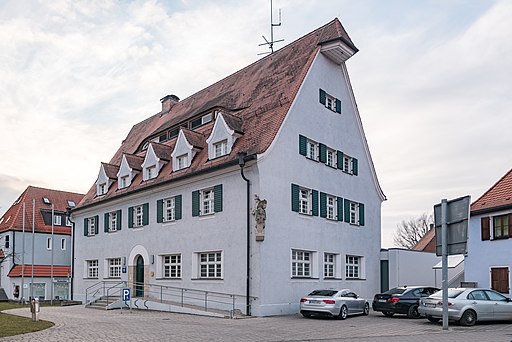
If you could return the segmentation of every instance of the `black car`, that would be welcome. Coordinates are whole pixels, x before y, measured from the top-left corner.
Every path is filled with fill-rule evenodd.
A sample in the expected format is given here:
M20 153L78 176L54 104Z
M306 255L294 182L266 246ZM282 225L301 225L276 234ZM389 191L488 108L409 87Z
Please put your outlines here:
M418 311L419 299L422 297L427 297L440 290L434 287L422 286L401 286L389 290L383 293L375 295L373 300L372 307L374 311L382 312L386 316L390 317L396 314L405 314L411 318L419 318L420 316Z

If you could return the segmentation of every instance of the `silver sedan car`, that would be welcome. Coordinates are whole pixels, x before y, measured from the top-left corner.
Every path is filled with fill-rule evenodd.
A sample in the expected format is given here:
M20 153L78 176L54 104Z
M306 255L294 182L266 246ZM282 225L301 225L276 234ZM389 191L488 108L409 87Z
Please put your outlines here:
M457 321L460 325L469 326L474 325L477 321L506 320L512 320L512 303L511 299L491 289L479 288L450 288L448 291L448 319L452 321ZM430 296L421 299L418 310L421 315L426 316L429 321L434 322L439 322L442 318L442 310L443 306L442 297L442 291L438 291Z
M300 303L300 312L305 317L310 317L313 315L325 315L334 317L342 320L346 319L348 315L360 314L367 315L369 314L369 302L365 299L361 298L349 289L336 290L330 289L324 289L322 290L315 290L305 297L301 298Z

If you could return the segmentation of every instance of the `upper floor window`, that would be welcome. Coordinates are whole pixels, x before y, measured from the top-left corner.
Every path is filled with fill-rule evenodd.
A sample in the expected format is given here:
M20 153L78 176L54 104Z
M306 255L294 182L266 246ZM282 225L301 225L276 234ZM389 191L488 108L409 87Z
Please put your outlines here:
M319 89L319 102L325 106L327 108L335 112L340 113L341 113L341 100L340 100L335 97L331 95L326 93L323 89Z
M222 188L222 184L210 188L194 191L192 194L192 216L198 216L209 215L217 212L221 212L223 209L222 196L223 198Z
M336 154L337 154L335 150L328 148L327 147L326 156L326 163L327 165L332 167L336 167Z
M128 187L129 183L129 175L125 175L120 178L120 182L119 187L120 189Z
M154 165L151 166L146 168L146 173L147 177L145 177L149 180L150 179L156 178L157 176L156 166Z
M182 195L178 195L176 196L163 199L157 201L157 223L176 221L174 220L180 220L182 217Z
M118 211L108 212L110 213L105 213L104 218L104 231L107 232L114 232L120 230L121 230L121 210L116 210Z
M329 219L333 220L336 219L336 197L328 195L326 197L326 218Z
M145 203L145 204L132 207L128 207L128 227L131 228L141 227L149 224L149 203Z
M61 223L61 219L62 219L60 215L54 215L53 218L53 224L55 225L59 225L60 227Z
M308 139L307 142L307 144L306 157L310 159L317 160L317 151L318 145L317 143L313 141Z
M139 227L143 225L143 206L138 206L134 207L134 227Z
M310 189L294 184L292 184L292 210L299 213L309 215L318 216L318 191Z
M11 236L7 235L5 237L5 247L7 250L10 246L10 237Z
M73 208L77 205L76 204L75 202L71 200L67 200L68 207Z
M498 216L494 216L493 219L493 238L496 239L504 239L509 238L509 237L511 230L510 224L511 224L509 215L502 215Z
M48 197L43 197L43 203L46 204L51 204L51 203Z
M356 158L343 154L343 156L342 163L343 161L342 168L343 172L355 175L359 174L358 173L358 161Z
M303 188L299 190L299 213L306 214L310 214L310 190Z
M99 217L97 216L92 216L94 217L89 217L84 219L84 235L87 236L93 236L98 234L98 223Z
M106 183L102 183L98 185L98 195L102 195L106 193L107 186Z
M227 138L224 140L223 140L214 144L213 143L214 151L214 156L215 158L220 157L227 154L228 152Z
M180 170L184 168L188 167L188 154L185 154L178 156L176 159L177 164L176 169L176 170Z

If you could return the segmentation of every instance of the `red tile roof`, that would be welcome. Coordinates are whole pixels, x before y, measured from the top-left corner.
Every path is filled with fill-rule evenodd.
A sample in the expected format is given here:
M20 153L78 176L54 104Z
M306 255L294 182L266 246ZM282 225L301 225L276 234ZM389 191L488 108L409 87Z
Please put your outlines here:
M471 204L471 215L478 215L476 214L508 208L512 208L512 168L497 182L479 198Z
M4 258L5 256L5 255L2 249L0 249L0 259Z
M200 91L176 103L167 111L160 112L133 126L126 138L109 163L119 166L123 154L143 156L142 148L149 140L157 137L171 127L179 127L188 121L216 110L234 117L225 116L228 125L243 133L237 140L228 156L208 160L208 150L204 148L196 154L190 167L172 173L172 162L166 164L160 171L159 176L150 182L143 182L140 174L135 177L129 187L122 191L116 191L117 186L111 186L107 194L100 197L95 197L96 189L93 185L79 206L85 206L150 186L165 182L227 163L237 163L237 152L245 152L250 155L262 154L272 143L312 63L324 43L339 40L355 52L357 51L348 35L337 18L336 19L269 55ZM213 126L213 121L194 130L194 132L183 130L191 144L204 146ZM173 139L163 143L172 149L177 138Z
M26 278L32 276L32 265L24 265L24 267L21 265L15 265L10 271L7 276L10 277L22 277L22 267L23 269L23 274ZM34 277L51 277L52 272L50 265L34 265ZM71 266L59 266L53 265L53 277L69 277L71 270Z
M29 186L14 203L4 214L0 220L0 232L12 230L23 231L23 203L25 203L25 231L32 231L33 220L32 219L33 206L32 202L35 201L35 218L34 227L36 232L51 233L52 229L51 222L49 226L45 224L41 211L51 211L53 203L55 212L65 213L68 206L67 200L70 200L78 204L82 199L84 195L75 193L62 191ZM54 226L54 233L59 234L71 234L71 228L67 226ZM51 204L46 204L42 201L44 197L48 198Z
M119 166L106 163L102 163L104 169L107 177L110 179L117 179L117 174L119 170Z
M429 252L436 252L436 241L435 228L431 228L418 242L416 245L411 248L413 250Z

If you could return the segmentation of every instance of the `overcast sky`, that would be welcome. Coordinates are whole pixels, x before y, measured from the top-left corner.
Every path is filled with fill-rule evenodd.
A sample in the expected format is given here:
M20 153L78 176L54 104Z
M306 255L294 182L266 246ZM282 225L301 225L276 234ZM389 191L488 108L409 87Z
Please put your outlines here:
M268 0L70 1L36 1L4 0L0 3L0 217L28 185L85 193L95 181L101 162L108 162L132 126L160 110L159 99L168 94L176 94L182 99L261 58L263 35L269 38L270 4ZM470 195L474 201L512 167L511 153L512 139L512 1L446 0L274 0L274 9L282 8L282 26L275 29L274 38L286 40L275 47L281 47L338 17L360 51L347 62L352 85L379 180L388 200L382 206L382 247L391 247L397 222L432 211L432 207L442 199Z

